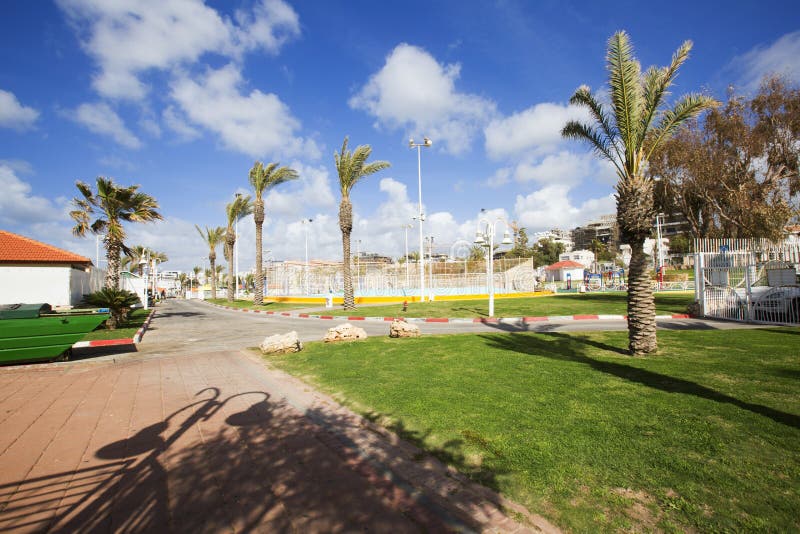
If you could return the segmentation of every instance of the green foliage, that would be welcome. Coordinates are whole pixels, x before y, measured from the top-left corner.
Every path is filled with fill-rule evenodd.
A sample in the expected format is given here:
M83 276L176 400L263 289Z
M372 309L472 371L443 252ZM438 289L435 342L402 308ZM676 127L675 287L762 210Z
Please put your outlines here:
M72 232L75 236L84 237L88 231L94 234L106 234L103 240L107 253L108 268L106 275L106 287L119 287L119 277L120 255L125 248L124 243L126 235L123 222L148 222L162 219L157 201L151 196L138 191L139 185L123 187L104 177L97 177L96 182L96 192L92 191L91 186L81 181L75 183L82 197L73 198L74 210L70 211L70 216L75 222Z
M550 265L559 261L559 256L565 251L565 247L563 243L557 242L550 238L539 240L532 248L532 254L535 266L543 266Z
M473 245L470 249L469 254L468 261L472 262L477 261L481 261L486 259L486 250L483 246L479 245Z
M104 307L109 308L110 313L110 317L106 322L106 328L113 330L126 319L131 307L141 302L137 294L126 290L113 288L104 288L93 293L84 295L84 302L91 306Z
M528 244L529 240L527 234L526 228L520 228L516 231L513 248L509 250L506 256L511 257L525 258L533 256L534 252L532 248Z
M625 332L451 335L399 340L374 337L356 344L309 343L301 353L271 358L270 363L314 383L358 411L412 441L460 471L545 516L567 532L791 532L797 530L797 511L800 507L800 447L800 361L797 357L798 329L663 331L658 358L634 359L625 356Z

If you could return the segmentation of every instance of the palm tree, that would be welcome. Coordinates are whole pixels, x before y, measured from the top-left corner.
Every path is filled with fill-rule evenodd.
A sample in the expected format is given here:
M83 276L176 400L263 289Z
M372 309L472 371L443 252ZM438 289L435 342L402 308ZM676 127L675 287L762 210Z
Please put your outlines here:
M352 153L347 149L348 137L345 137L340 153L334 153L334 159L340 183L341 199L339 211L339 225L342 233L343 255L344 301L344 309L355 309L352 279L350 268L350 238L353 224L352 207L349 196L352 189L357 182L367 176L389 167L391 163L384 161L377 161L367 164L366 161L370 156L372 149L370 145L360 145Z
M250 195L244 196L238 193L234 201L226 205L226 212L228 225L225 234L225 241L224 252L228 265L228 274L227 299L230 303L234 300L235 282L235 272L233 264L233 255L236 238L236 234L234 228L235 222L254 212Z
M717 104L711 97L697 94L684 95L671 109L662 109L664 101L681 65L686 61L692 46L691 40L683 43L674 54L670 65L661 68L651 67L643 74L639 63L633 56L633 47L626 32L619 31L608 40L607 68L609 72L610 112L595 97L587 86L580 86L570 100L571 104L587 108L592 118L593 125L571 120L562 130L562 137L588 141L596 153L613 164L619 177L616 185L617 219L623 241L631 246L632 255L630 265L627 305L630 353L637 355L652 353L657 350L654 300L643 245L652 230L652 222L655 215L653 200L653 180L645 174L648 161L654 150L674 133L680 125Z
M249 181L255 192L255 198L253 210L256 233L255 284L254 305L263 305L263 247L262 243L263 231L263 224L265 217L264 201L262 197L264 192L282 183L298 178L298 174L294 169L284 166L280 168L279 163L271 163L265 167L257 160L249 174Z
M119 289L120 256L124 248L125 235L124 222L146 222L164 219L158 211L158 203L152 196L138 192L139 185L122 187L114 183L112 179L97 177L96 182L97 193L93 192L89 185L80 181L76 181L76 186L83 198L74 198L73 203L76 208L70 212L70 216L76 223L72 230L74 235L82 237L89 231L95 234L105 233L103 241L106 252L108 268L106 274L105 287L111 289Z
M194 225L200 235L209 247L209 252L208 256L210 267L209 274L206 274L206 280L211 280L211 298L216 300L216 277L210 276L210 273L216 272L215 266L216 258L216 247L221 241L222 243L225 233L225 227L205 227L205 231L198 226Z
M225 280L224 272L225 270L225 266L223 265L216 265L214 271L216 283L222 285L222 284Z
M202 271L202 267L198 266L193 266L192 271L194 275L194 279L196 284L199 285L199 275Z

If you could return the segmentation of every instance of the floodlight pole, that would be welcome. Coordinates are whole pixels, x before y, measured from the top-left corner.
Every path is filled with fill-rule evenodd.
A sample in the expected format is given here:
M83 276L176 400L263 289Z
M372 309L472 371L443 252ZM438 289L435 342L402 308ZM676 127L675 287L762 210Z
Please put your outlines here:
M424 217L422 199L421 174L421 147L431 147L432 141L425 136L422 143L415 143L413 139L409 139L409 147L412 148L416 147L418 154L418 189L419 241L419 262L420 288L420 302L425 302L425 279L424 258L423 227Z

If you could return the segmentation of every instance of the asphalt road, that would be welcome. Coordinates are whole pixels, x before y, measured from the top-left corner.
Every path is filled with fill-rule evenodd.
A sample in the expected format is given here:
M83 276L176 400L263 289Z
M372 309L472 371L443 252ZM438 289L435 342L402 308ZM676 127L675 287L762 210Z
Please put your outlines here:
M295 330L303 342L321 340L328 329L347 320L323 320L248 313L214 307L204 302L191 300L169 299L159 304L156 314L142 341L137 347L138 352L146 354L169 354L188 350L204 352L257 346L267 336ZM582 321L545 322L529 324L431 323L416 323L423 334L498 332L607 331L626 330L627 324L623 321L586 320ZM692 319L658 320L658 328L675 330L748 328L753 326L738 323ZM387 336L390 325L386 322L358 321L353 323L365 330L369 336Z

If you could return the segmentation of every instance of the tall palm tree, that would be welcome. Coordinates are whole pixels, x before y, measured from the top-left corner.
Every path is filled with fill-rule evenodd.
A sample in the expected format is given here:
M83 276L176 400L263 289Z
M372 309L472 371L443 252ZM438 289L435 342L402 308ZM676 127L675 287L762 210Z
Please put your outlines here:
M298 173L294 169L284 166L280 167L278 163L271 163L265 167L261 162L256 161L249 174L249 181L255 192L255 199L253 209L256 234L255 284L254 305L263 305L263 281L263 224L265 217L265 210L263 198L263 193L280 184L298 178Z
M210 267L210 273L216 272L215 268L216 256L216 247L223 241L225 233L225 227L206 227L203 231L199 226L195 225L195 227L200 235L209 247L209 252L208 256ZM216 300L216 277L206 274L206 281L211 280L211 298Z
M227 300L231 303L234 299L235 283L235 268L233 264L234 248L236 240L236 234L234 229L235 223L244 217L253 213L253 206L251 197L237 194L234 201L226 205L226 212L228 225L225 234L225 242L224 251L228 266Z
M352 279L350 268L350 238L353 224L352 207L349 196L352 189L358 181L367 176L389 167L391 163L384 161L377 161L367 164L366 161L371 154L372 149L370 145L360 145L351 153L348 147L348 137L345 138L340 152L334 154L334 159L340 183L341 199L339 211L339 224L342 235L343 257L344 297L344 309L355 309Z
M84 237L88 230L95 234L105 234L103 242L106 249L107 267L105 287L112 289L119 289L120 271L120 255L124 249L125 233L124 222L148 222L162 219L157 201L151 196L138 191L139 185L123 187L104 177L97 177L96 182L96 192L92 191L91 186L81 181L76 181L76 186L83 198L74 198L73 203L76 209L70 211L70 216L76 223L72 230L75 236Z
M592 118L592 125L571 120L562 130L563 137L587 141L596 153L613 164L619 177L616 185L617 219L623 241L631 246L632 255L630 265L627 305L630 353L637 355L651 353L657 350L654 300L643 245L645 240L651 233L655 212L653 202L653 180L645 174L647 164L654 150L674 133L680 125L717 104L711 97L697 94L684 95L670 109L665 109L665 99L680 67L686 60L692 47L691 41L684 42L673 55L671 63L665 67L651 67L642 74L639 62L633 57L633 48L628 36L623 30L609 38L606 58L609 75L610 111L593 96L588 86L580 86L570 100L571 104L587 108Z

